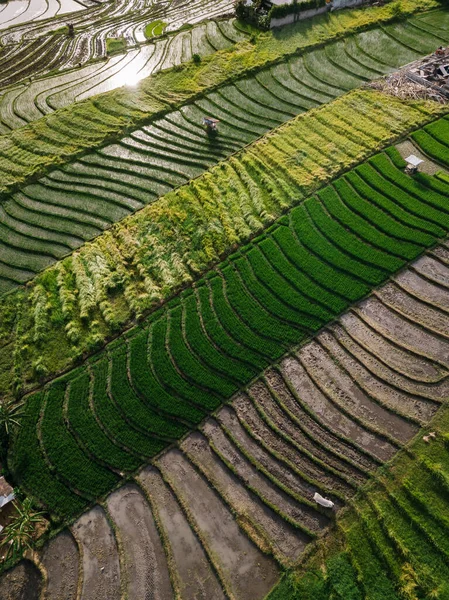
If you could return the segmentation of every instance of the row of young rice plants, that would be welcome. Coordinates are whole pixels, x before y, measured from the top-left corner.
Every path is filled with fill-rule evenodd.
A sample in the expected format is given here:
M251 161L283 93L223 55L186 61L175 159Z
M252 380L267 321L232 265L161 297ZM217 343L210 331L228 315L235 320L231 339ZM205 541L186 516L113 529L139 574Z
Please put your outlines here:
M445 168L449 168L449 159L448 155L449 141L449 119L446 117L424 128L420 131L412 134L412 139L422 150L427 155ZM445 177L443 173L442 177Z
M264 228L338 172L346 169L389 141L398 131L414 127L431 117L438 106L434 104L409 104L391 99L376 92L354 91L315 111L304 114L175 191L166 195L116 226L36 278L23 295L22 290L5 295L0 304L1 314L10 325L2 336L1 345L13 344L17 352L2 350L6 360L0 361L2 372L9 371L9 383L18 386L68 367L73 360L95 349L110 335L119 331L134 316L140 316L198 277L230 251ZM112 157L97 153L26 188L26 193L16 194L22 220L27 209L43 223L51 223L59 240L65 237L72 244L75 236L62 233L64 223L74 223L65 217L77 214L79 229L96 226L110 218L110 202L127 190L130 209L144 202L136 191L138 185L152 186L144 160L133 163L134 171L117 171L101 210L98 203L90 205L89 198L106 196L101 190L111 164L116 165ZM332 222L326 235L338 236L345 222L326 215L342 203L333 192L327 192L334 200L318 204L311 202L303 207L297 221L305 241L310 234L305 224L313 216L319 229L327 219ZM382 239L392 253L388 259L380 247L375 251L379 261L386 260L391 268L410 256L415 246L403 225L398 238ZM154 126L141 131L135 140L158 134L159 147L170 123L174 156L176 134L183 131L180 111L177 123L168 119L158 132ZM22 254L17 247L10 247L11 262L24 261L21 267L26 277L34 263L52 258L25 251L22 245ZM337 242L328 250L345 270L352 263ZM389 236L395 227L382 221L377 229L364 227L363 234L375 244L374 235L378 230ZM384 271L373 263L364 268L371 283L379 281ZM192 156L196 147L207 144L197 133L190 143ZM413 226L416 222L393 207L389 211ZM0 271L6 278L13 266L0 262ZM67 203L55 214L58 192ZM347 201L356 212L357 198L349 194ZM306 330L313 329L317 321L311 318ZM378 202L372 189L369 204ZM20 304L20 311L11 312L11 307ZM374 209L365 204L372 218ZM12 210L12 200L3 205ZM52 245L55 253L60 246Z
M262 235L232 255L192 287L152 314L151 318L109 346L84 367L49 385L46 394L32 395L31 407L39 403L40 425L34 419L24 420L13 445L10 465L18 482L31 494L45 503L53 513L60 507L51 501L35 477L36 470L45 469L44 481L54 471L69 494L86 494L91 477L95 482L95 493L101 495L116 482L116 470L127 471L138 461L150 458L172 441L180 437L292 347L306 340L350 305L422 252L449 229L449 184L439 182L440 190L432 189L433 178L423 175L416 181L403 173L404 163L395 149L389 149L388 153L379 154L285 215ZM86 413L81 418L71 399L71 385L77 395L81 392L90 398L81 401ZM83 470L72 469L74 453L79 453ZM412 243L411 219L421 224ZM350 184L357 178L364 180L358 191ZM395 232L395 236L382 235L380 227ZM29 438L37 432L39 441L29 445ZM371 175L383 193L371 185ZM395 199L400 196L401 212ZM109 455L111 444L118 447ZM41 445L36 460L36 445ZM132 456L122 461L124 453Z
M47 115L31 126L24 126L19 133L3 136L0 168L3 191L9 190L33 174L47 172L50 166L95 146L119 134L153 118L161 112L194 99L212 87L225 84L230 77L243 77L248 70L261 69L270 61L284 62L285 55L292 55L323 41L350 35L358 30L372 27L379 23L387 23L396 16L389 6L357 10L341 11L315 18L312 28L309 22L295 24L279 32L267 32L256 37L255 44L243 41L234 49L224 50L204 59L200 65L191 64L180 70L170 70L145 79L135 88L122 88L58 111L56 115ZM377 71L371 67L357 74L345 73L337 62L330 62L324 51L319 51L310 65L306 59L305 70L315 70L320 83L317 89L321 91L332 90L331 95L360 84ZM384 55L380 49L374 58L370 58L371 47L361 48L361 62L380 61L379 72L387 72L417 56L424 44L430 49L434 48L435 35L423 30L422 37L425 41L415 47L405 45L386 36L378 42L381 47L388 41L395 46L394 53ZM43 153L40 141L54 138L56 123L67 114L70 125L73 119L78 119L84 129L90 133L90 137L80 136L75 137L68 132L57 136L59 142ZM404 15L437 6L436 0L399 0ZM277 89L283 88L286 98L297 100L281 82ZM443 20L441 31L445 31L445 13L441 12ZM403 28L413 27L409 21L404 21ZM310 107L310 101L304 98L305 106ZM327 78L334 83L327 85ZM309 84L312 95L314 86ZM11 91L12 99L17 92ZM413 20L420 21L421 15Z
M446 468L448 448L447 441L448 411L444 407L431 424L437 433L437 439L427 446L421 439L413 444L410 452L400 454L386 471L380 474L352 500L350 509L338 519L334 539L319 557L318 552L303 566L300 573L290 573L269 596L269 600L303 600L313 599L326 600L334 597L392 599L407 597L446 597L448 590L447 558L449 554L448 536L449 518L447 500L449 473Z

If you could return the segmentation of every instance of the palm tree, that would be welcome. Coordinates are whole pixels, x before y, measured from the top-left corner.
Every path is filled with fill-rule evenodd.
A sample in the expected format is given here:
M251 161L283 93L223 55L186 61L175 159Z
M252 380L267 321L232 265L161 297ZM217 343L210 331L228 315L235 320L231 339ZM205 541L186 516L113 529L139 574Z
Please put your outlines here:
M13 503L16 514L8 525L3 529L1 546L7 546L6 560L10 558L17 559L28 549L32 549L36 533L36 529L38 525L44 522L43 513L33 511L31 500L28 498L21 502L17 500Z
M17 403L12 399L5 399L2 401L0 401L0 427L3 428L7 435L9 436L10 430L13 426L19 426L20 424L18 419L23 413L23 402Z

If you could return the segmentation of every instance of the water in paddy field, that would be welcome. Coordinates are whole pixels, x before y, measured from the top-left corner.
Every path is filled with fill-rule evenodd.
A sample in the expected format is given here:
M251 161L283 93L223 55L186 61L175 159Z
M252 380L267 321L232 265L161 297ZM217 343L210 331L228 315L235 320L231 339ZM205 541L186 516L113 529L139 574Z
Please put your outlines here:
M59 15L78 11L86 8L84 5L74 0L11 0L4 4L0 2L0 29L2 29L30 21L50 18Z

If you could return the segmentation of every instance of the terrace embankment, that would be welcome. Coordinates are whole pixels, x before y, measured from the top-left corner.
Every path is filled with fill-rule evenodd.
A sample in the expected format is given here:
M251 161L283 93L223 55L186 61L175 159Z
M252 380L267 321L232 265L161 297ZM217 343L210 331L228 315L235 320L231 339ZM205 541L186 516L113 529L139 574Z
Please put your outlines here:
M363 557L369 546L366 535L378 526L405 536L406 514L417 524L417 501L433 513L440 501L439 478L431 478L430 463L418 461L413 470L420 474L427 469L426 501L409 485L406 499L401 496L395 509L386 505L395 501L394 481L385 479L383 484L387 495L364 495L370 478L379 479L377 468L403 448L434 418L447 395L449 372L446 323L441 317L449 313L449 244L444 243L428 253L322 331L308 345L286 357L202 424L200 430L187 435L177 448L166 451L137 475L134 481L112 493L101 508L90 509L71 528L80 547L82 599L116 597L122 584L132 599L151 592L155 598L227 598L245 600L263 598L278 577L280 567L295 564L310 541L323 538L336 516L313 502L315 491L333 500L337 511L358 496L364 525L361 530L343 528L353 544L357 532L357 552L350 561L366 577ZM73 589L74 566L67 573L50 557L59 544L63 555L75 565L73 538L65 531L44 549L42 562L48 574L48 590ZM433 534L424 542L432 546L432 559L440 566L444 554L443 539L429 521L424 527ZM23 566L3 575L2 585L16 576L25 585ZM444 574L444 569L434 573L433 582Z

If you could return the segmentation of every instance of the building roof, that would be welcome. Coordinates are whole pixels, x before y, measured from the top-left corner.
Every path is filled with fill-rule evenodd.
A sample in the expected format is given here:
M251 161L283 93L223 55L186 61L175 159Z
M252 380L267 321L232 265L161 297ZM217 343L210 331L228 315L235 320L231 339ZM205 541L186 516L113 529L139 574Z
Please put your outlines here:
M13 489L2 475L0 478L0 509L5 506L9 503L15 498L15 494Z
M410 156L405 159L408 165L417 166L425 161L423 161L423 160L414 155L410 155Z

